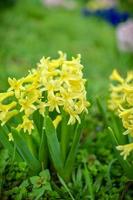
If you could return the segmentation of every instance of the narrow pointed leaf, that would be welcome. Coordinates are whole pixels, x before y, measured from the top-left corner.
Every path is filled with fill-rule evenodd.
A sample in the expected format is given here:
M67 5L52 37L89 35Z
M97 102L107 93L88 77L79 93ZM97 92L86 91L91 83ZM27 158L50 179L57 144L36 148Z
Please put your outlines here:
M58 177L61 183L64 187L66 191L67 191L70 196L72 200L75 200L73 196L65 182L59 175Z
M40 161L43 168L46 168L47 167L48 159L48 151L47 140L45 130L42 130L41 140L39 148L39 161Z
M15 156L14 153L14 146L12 142L10 142L7 136L8 133L6 133L6 129L5 129L2 127L0 127L1 128L0 131L0 141L4 147L5 148L7 149L10 156L14 156L17 161L22 161L22 159L20 155L19 155L17 151L15 151Z
M24 160L29 166L32 172L37 173L41 170L40 162L32 155L26 143L21 135L14 129L12 129L12 133L13 135L14 141L16 144L17 149L19 153Z
M82 123L80 124L78 124L76 129L75 132L71 147L70 151L67 158L64 169L65 171L65 179L68 180L69 180L72 172L73 167L76 154L80 139L82 132Z
M61 155L60 146L57 136L55 128L50 117L47 116L45 119L45 123L46 135L47 139L48 147L53 163L53 164L55 168L61 176L62 173L63 167L63 165Z

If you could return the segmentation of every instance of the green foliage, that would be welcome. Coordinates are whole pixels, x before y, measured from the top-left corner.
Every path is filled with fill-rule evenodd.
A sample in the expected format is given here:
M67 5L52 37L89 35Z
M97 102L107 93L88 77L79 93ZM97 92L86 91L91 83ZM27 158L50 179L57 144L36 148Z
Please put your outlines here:
M46 199L55 200L55 199L70 200L72 199L68 193L68 189L75 200L84 199L82 200L90 199L90 195L91 193L88 184L90 184L90 180L88 183L88 173L91 178L91 185L95 199L115 199L117 200L123 196L123 198L131 200L132 198L132 193L131 184L125 176L123 170L119 164L119 162L114 160L116 155L112 151L112 145L108 136L108 132L100 131L100 129L96 129L96 133L97 137L95 137L93 132L95 125L94 118L96 122L98 118L99 119L98 112L93 119L91 118L88 119L87 128L91 129L90 130L89 133L85 134L82 139L76 160L75 165L72 176L72 180L67 185L67 189L58 179L53 172L50 179L48 170L45 170L35 176L30 176L27 166L24 162L18 165L18 163L9 163L9 160L6 161L6 167L3 173L3 177L5 177L2 192L2 197L19 200L28 198L32 199L36 199L37 195L41 195L42 199ZM45 183L48 184L50 189L44 191L44 187ZM89 128L91 123L92 127L93 128ZM100 126L100 122L96 125ZM126 191L128 187L128 193Z
M131 13L132 15L133 9L133 1L131 0L119 0L119 5L121 9L125 11L125 10Z
M0 8L11 6L15 4L16 0L0 0Z
M46 134L43 128L43 122L36 113L34 121L39 122L36 126L40 134L38 139L35 132L30 145L30 154L26 149L19 154L15 152L16 146L9 142L6 130L0 132L0 138L4 146L8 146L8 152L4 149L0 151L0 187L0 200L11 199L36 199L40 198L53 200L57 199L68 200L74 198L75 200L98 199L124 199L131 200L133 195L132 192L132 182L126 176L118 161L116 161L116 156L112 150L112 142L110 142L109 132L107 129L108 118L113 125L111 133L114 138L113 141L127 139L120 137L118 129L121 129L121 126L117 127L118 121L114 116L109 118L105 116L106 110L105 106L99 105L100 113L94 103L95 97L100 95L102 99L106 92L108 85L108 77L114 67L123 70L132 69L133 62L131 54L118 52L115 39L115 29L106 23L95 18L86 18L82 17L79 10L68 11L63 9L47 9L38 3L32 3L28 0L20 1L11 9L4 10L0 14L1 29L0 34L1 47L0 54L0 79L1 81L0 90L4 90L7 86L5 81L8 76L17 77L24 75L32 64L37 62L43 55L50 55L55 56L55 53L60 49L68 53L69 57L74 54L81 53L83 62L85 66L85 75L88 79L87 86L88 94L91 99L92 104L94 105L88 116L85 117L85 123L83 133L79 147L78 154L74 166L73 161L75 158L75 152L70 149L70 145L73 142L67 138L64 130L64 138L69 144L67 149L64 145L62 141L61 145L60 135L56 133L47 128L47 137L49 141L49 147L51 151L48 150L48 146L44 149L44 144L46 140ZM66 168L64 174L65 175L68 167L72 173L72 177L67 185L64 181L58 178L55 173L53 166L57 169L59 164L54 158L54 156L60 154L59 146L60 144L63 165L69 163ZM29 168L24 162L14 162L14 159L21 161L25 154L26 160L30 164L31 157L38 157L38 160L41 164L41 170L44 170L40 174L36 173L36 176L31 176ZM49 159L43 156L45 152L48 156L48 152L52 155ZM48 171L43 169L49 167L51 170L51 179ZM74 134L74 131L69 127L68 133ZM32 145L35 146L35 152L32 151ZM78 132L76 141L81 136ZM55 138L56 146L53 141ZM57 147L55 152L52 150ZM69 160L65 159L69 156ZM70 168L70 164L74 167ZM130 174L133 172L129 170ZM11 155L13 156L10 160Z
M127 142L129 139L127 134L126 137L123 133L125 132L121 121L114 113L107 110L107 106L105 104L104 107L99 99L97 102L97 104L103 118L105 124L106 130L108 127L108 132L110 136L110 138L112 142L112 146L116 155L117 160L118 159L122 166L124 170L124 171L128 178L132 180L133 179L133 175L132 170L133 172L133 166L131 161L131 157L128 161L128 159L124 160L122 156L120 154L116 148L116 146L123 144L123 145L128 143ZM106 108L106 112L105 110Z

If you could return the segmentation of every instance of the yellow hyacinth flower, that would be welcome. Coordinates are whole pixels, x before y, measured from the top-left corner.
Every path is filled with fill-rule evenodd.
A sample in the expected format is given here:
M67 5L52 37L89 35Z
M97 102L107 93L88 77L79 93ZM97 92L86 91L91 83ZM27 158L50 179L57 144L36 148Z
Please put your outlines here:
M128 157L131 152L132 150L133 152L133 143L130 144L122 145L120 145L116 147L117 149L117 150L121 151L120 155L124 156L124 160L128 159L127 158L127 155Z
M37 108L38 109L40 114L43 116L45 116L46 106L47 108L48 104L40 100L38 103Z
M11 78L8 79L9 85L8 91L4 93L0 93L0 117L2 124L7 123L9 119L16 115L18 112L17 110L21 111L19 115L22 120L22 124L18 124L17 129L20 130L31 133L34 126L33 120L31 120L33 113L38 110L41 115L45 117L45 112L55 112L57 117L59 112L63 110L69 115L69 119L68 124L74 124L77 120L80 124L80 114L83 112L88 112L87 107L90 105L86 98L85 80L82 72L83 66L81 63L81 55L78 55L76 58L72 57L72 59L68 60L66 54L60 51L59 52L59 57L55 59L47 58L43 57L38 64L36 69L33 69L28 72L27 76L19 79ZM7 106L3 103L9 97L11 97ZM54 123L57 124L60 122L59 117L58 116Z
M114 70L111 76L111 79L116 81L116 82L113 86L111 83L110 89L111 93L109 101L108 100L109 109L113 110L122 120L123 125L126 130L124 133L124 135L129 134L129 136L133 137L133 71L128 72L126 78L122 78L116 70ZM133 143L130 144L122 145L121 145L116 148L121 151L121 155L123 155L125 160L127 157L133 149Z
M23 132L28 132L30 135L33 129L34 129L34 125L33 120L31 120L26 116L25 115L23 116L23 120L22 124L19 124L17 128L18 132L19 131L22 129L25 131Z
M8 82L10 86L9 91L14 91L15 93L16 98L19 98L20 97L20 93L23 88L22 83L23 85L23 78L19 80L16 80L14 77L13 79L9 78L8 77Z
M20 98L19 103L21 107L20 112L24 111L27 116L31 115L36 109L36 106L32 103L31 99L25 98L26 99L21 99Z

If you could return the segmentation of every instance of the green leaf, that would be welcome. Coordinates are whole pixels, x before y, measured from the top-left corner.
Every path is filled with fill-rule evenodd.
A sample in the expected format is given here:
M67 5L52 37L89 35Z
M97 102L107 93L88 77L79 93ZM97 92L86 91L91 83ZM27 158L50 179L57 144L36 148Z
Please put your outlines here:
M61 143L60 141L61 147L61 152L62 156L63 164L65 163L66 156L68 152L69 142L70 142L69 139L70 141L70 136L69 132L70 126L67 125L68 118L65 112L63 110L61 114L62 114L61 130Z
M0 174L2 174L5 168L7 162L8 156L9 158L8 151L7 149L1 149L0 152L0 158L3 158L1 159L0 160Z
M113 164L117 161L119 161L117 159L113 159L108 165L107 176L109 186L111 189L112 185L111 175L111 171Z
M93 185L94 189L94 190L96 193L100 190L102 183L103 179L103 175L99 175L96 179L94 183L94 187Z
M84 173L86 185L87 185L90 196L90 199L93 200L95 199L94 195L94 191L93 186L92 178L86 166L85 164L85 166Z
M7 149L1 149L0 152L0 158L3 158L1 159L0 160L0 196L1 198L1 193L2 189L3 181L2 175L4 171L7 164L8 156L9 158L8 151Z
M46 181L50 181L50 174L48 169L44 170L39 173L39 176L44 178Z
M39 186L37 184L38 180L40 180L40 177L38 176L32 176L30 179L31 182L35 188Z
M45 119L45 123L46 135L47 139L48 147L53 163L54 166L57 171L60 175L62 175L63 169L63 165L61 155L60 146L57 136L55 128L50 117L47 116Z
M123 158L120 154L120 153L116 148L116 146L120 145L115 135L115 133L109 126L109 129L108 127L111 138L113 146L113 148L117 157L117 158L121 164L121 165L123 168L127 176L131 179L133 179L133 172L132 174L133 170L133 165L128 162L128 161L123 159Z
M45 191L45 186L43 186L43 187L35 189L34 189L32 193L35 200L39 200L44 193Z
M114 134L115 132L115 137L116 137L119 144L123 144L128 143L128 139L127 135L125 135L127 136L123 135L124 130L122 124L120 123L121 121L119 118L112 113L111 114L111 122L110 126L112 127Z
M69 180L72 173L72 171L75 159L76 154L80 139L82 132L82 128L83 124L81 123L82 124L78 124L75 131L74 137L72 143L71 148L66 161L64 169L64 178L67 182Z
M13 128L12 131L13 136L14 140L15 143L18 151L21 156L30 168L33 173L38 173L40 171L41 167L40 163L31 153L26 143L21 135Z
M33 119L38 131L39 135L41 135L43 126L44 117L40 114L38 110L36 111L35 111L33 115Z
M39 200L42 195L44 194L45 190L45 186L40 188L39 188L37 192L36 190L36 196L35 200Z
M70 196L72 200L75 200L69 189L66 184L64 180L58 175L58 177L61 183L64 187Z
M22 161L22 159L18 153L17 152L16 150L14 153L14 147L13 143L9 141L8 136L7 136L9 132L7 132L8 130L4 127L0 127L0 141L4 147L8 150L9 155L13 157L14 155L15 159L15 160L20 161Z
M47 167L48 161L48 154L49 154L48 150L47 141L46 134L44 129L42 129L41 140L39 148L39 160L41 163L43 169L45 169Z

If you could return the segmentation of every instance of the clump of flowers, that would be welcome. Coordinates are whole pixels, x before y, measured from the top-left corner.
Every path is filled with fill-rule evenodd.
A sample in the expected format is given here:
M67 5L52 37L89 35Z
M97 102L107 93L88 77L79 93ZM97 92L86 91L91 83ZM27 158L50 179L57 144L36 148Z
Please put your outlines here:
M67 181L70 179L72 172L76 153L82 132L81 114L87 112L87 107L90 105L86 98L85 81L82 71L83 66L80 62L82 57L79 55L75 58L68 60L66 54L59 52L59 57L56 59L46 58L42 58L35 69L31 69L27 75L17 80L14 78L8 78L9 86L7 91L3 93L0 93L0 119L1 123L0 130L1 128L0 140L4 146L8 149L11 156L14 155L14 145L15 147L15 157L17 161L24 160L29 166L32 172L36 174L49 166L49 161L53 165L55 170L63 179ZM24 133L30 133L28 134L22 134Z
M84 86L86 81L83 77L82 71L83 67L80 62L81 56L79 55L71 60L67 60L65 53L59 52L59 58L55 59L47 58L42 58L36 69L33 69L29 71L28 75L18 80L9 78L8 81L10 86L6 93L0 93L0 116L1 124L3 125L9 121L9 119L21 114L21 122L16 128L19 130L23 129L24 132L28 132L30 135L34 127L32 116L37 109L40 113L43 117L46 111L51 112L55 111L60 115L62 108L69 115L69 119L68 124L74 124L77 120L80 124L80 119L79 115L86 110L87 113L87 108L89 104L86 99L86 91Z
M110 89L111 92L110 99L108 102L108 106L110 110L114 111L122 120L123 125L126 130L123 134L125 134L123 135L129 134L129 136L133 137L133 71L128 72L126 77L125 79L116 71L118 70L114 70L111 76L110 75L110 79L114 81L114 84L111 84ZM133 143L129 143L131 144L121 145L117 146L117 149L121 151L121 155L123 155L125 160L127 157L133 149Z

